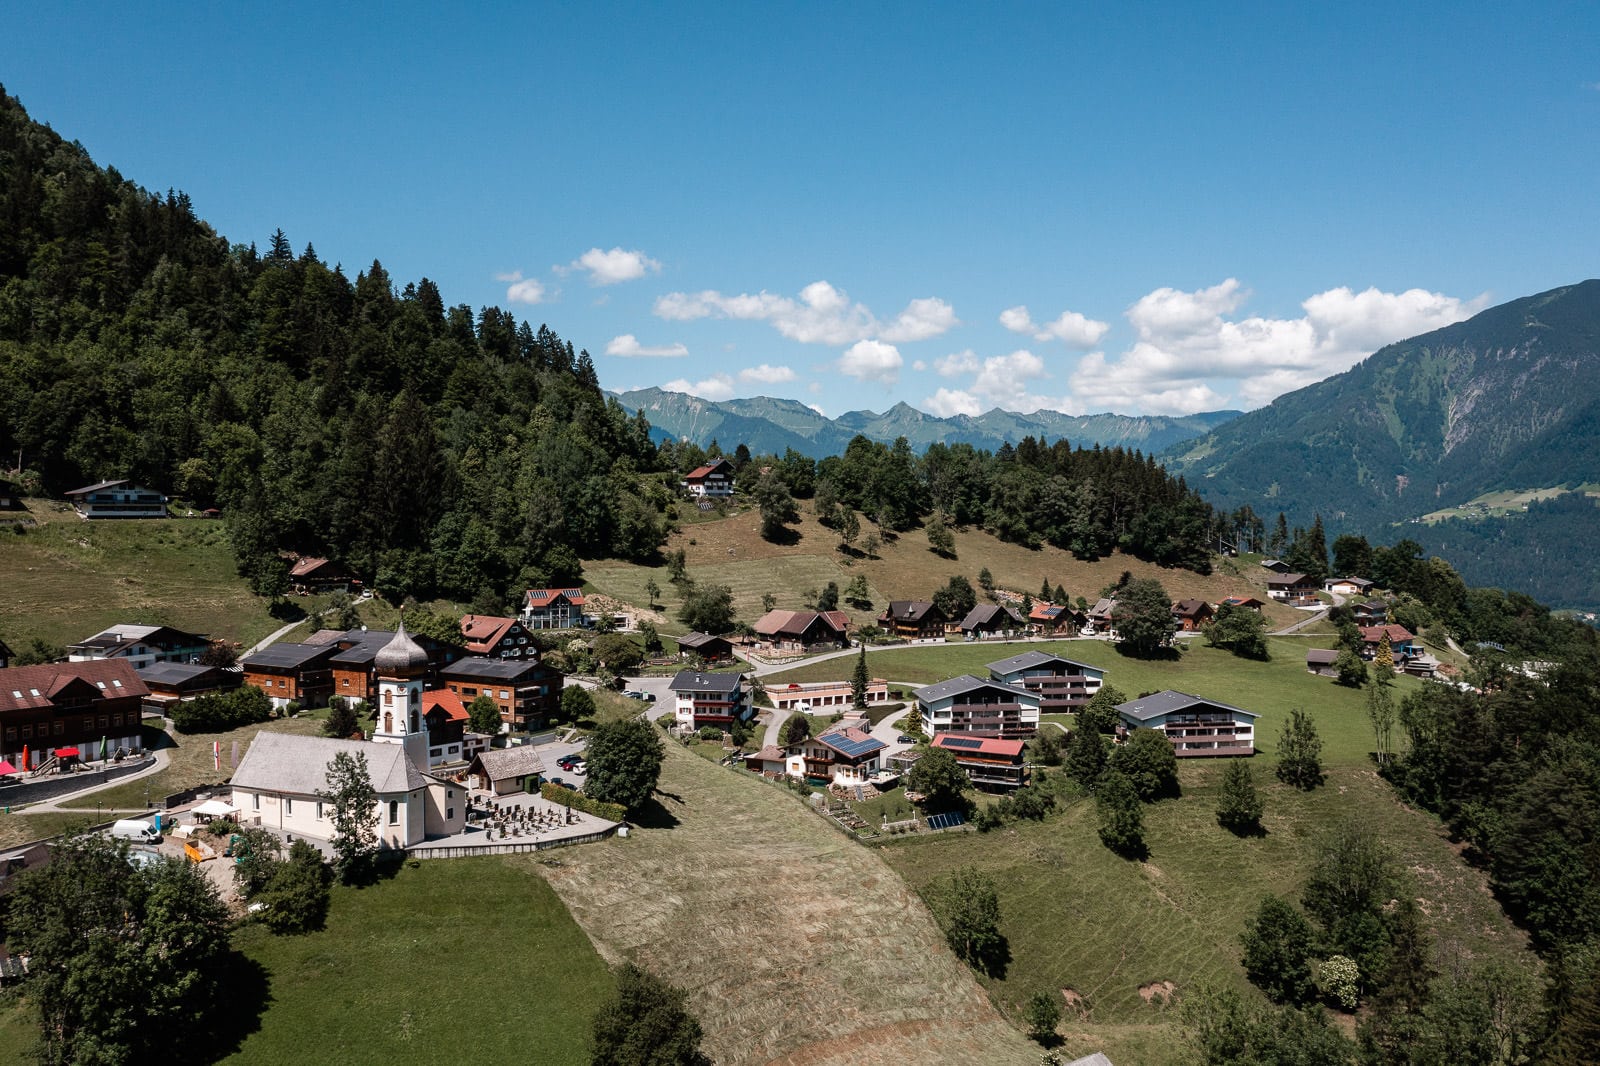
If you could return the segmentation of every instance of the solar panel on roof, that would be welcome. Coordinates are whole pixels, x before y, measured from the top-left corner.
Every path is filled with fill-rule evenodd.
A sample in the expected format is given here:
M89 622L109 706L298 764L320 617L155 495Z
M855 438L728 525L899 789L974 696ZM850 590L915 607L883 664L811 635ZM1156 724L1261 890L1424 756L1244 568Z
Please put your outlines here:
M928 820L929 828L937 830L955 827L964 823L964 816L959 812L951 812L929 816Z
M982 741L978 739L959 737L947 737L942 742L944 746L951 747L957 747L971 749L982 748Z

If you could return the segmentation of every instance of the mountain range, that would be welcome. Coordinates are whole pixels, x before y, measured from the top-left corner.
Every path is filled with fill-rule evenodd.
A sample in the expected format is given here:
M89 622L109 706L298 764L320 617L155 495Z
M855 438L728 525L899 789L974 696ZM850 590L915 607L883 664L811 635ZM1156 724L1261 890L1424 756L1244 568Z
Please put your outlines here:
M980 416L937 417L900 402L882 413L859 409L831 419L798 401L765 396L714 402L687 394L649 388L613 394L629 412L643 411L658 439L687 439L705 447L715 440L726 450L744 442L752 452L782 455L787 448L815 458L840 454L857 434L887 444L903 436L918 453L934 442L963 443L992 451L1030 436L1052 442L1063 438L1078 446L1118 446L1153 453L1202 435L1238 416L1236 411L1211 412L1177 417L1104 414L1072 416L1046 410L1023 415L996 408Z

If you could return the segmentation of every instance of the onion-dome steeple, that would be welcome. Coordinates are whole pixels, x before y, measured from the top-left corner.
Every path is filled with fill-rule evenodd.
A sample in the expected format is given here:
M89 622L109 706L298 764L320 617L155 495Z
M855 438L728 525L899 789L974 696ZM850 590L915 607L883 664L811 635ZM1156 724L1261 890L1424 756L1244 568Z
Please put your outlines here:
M374 663L377 673L381 676L406 678L416 676L425 672L429 664L427 653L407 633L402 619L394 638L376 653Z

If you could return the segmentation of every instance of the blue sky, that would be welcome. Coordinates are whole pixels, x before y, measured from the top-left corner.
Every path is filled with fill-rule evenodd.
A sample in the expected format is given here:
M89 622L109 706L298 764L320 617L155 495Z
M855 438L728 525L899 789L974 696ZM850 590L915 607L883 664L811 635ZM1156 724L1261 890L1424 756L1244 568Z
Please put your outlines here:
M146 188L187 190L199 213L232 240L264 242L277 227L353 275L376 257L399 283L431 276L451 303L501 304L589 349L608 389L674 384L709 398L763 394L793 397L832 414L905 402L944 414L993 408L1172 413L1258 404L1344 368L1383 344L1454 321L1490 304L1600 274L1600 5L1589 3L1410 5L1155 4L455 5L447 9L396 3L351 12L325 5L226 5L26 4L0 3L0 80L33 114Z

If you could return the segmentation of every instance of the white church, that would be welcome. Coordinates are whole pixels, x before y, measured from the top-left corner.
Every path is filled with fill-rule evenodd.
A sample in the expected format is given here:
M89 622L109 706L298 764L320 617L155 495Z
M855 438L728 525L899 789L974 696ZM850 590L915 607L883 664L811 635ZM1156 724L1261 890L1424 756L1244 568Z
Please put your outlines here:
M377 726L370 741L342 740L262 731L255 737L232 777L232 802L244 824L255 824L281 834L327 841L334 833L332 807L319 794L329 790L325 772L337 753L363 754L377 799L377 833L381 848L402 849L431 838L454 835L465 828L467 793L463 785L429 774L429 735L422 709L423 678L429 665L426 652L408 636L402 621L394 638L378 652L375 662L379 688Z

